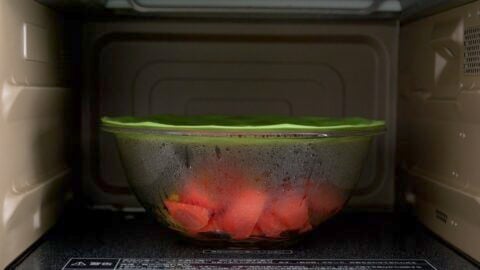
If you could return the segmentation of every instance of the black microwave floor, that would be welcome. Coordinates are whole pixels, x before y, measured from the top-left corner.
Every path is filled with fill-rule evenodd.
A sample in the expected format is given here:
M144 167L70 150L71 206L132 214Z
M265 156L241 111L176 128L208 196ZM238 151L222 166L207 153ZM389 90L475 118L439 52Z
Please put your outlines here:
M242 269L288 269L292 270L305 269L347 269L351 270L380 269L479 269L479 267L457 252L410 217L400 216L391 214L349 213L342 214L323 224L315 231L295 246L278 249L239 249L199 247L182 240L170 231L161 227L151 218L145 214L128 214L117 212L95 211L71 211L60 223L35 244L21 257L11 265L8 269L63 269L67 270L78 269Z

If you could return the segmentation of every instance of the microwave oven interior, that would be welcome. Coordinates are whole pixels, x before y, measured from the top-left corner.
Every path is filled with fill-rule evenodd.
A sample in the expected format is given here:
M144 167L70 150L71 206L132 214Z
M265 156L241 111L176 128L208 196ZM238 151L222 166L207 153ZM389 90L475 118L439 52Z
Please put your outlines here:
M480 168L477 164L480 150L480 1L350 0L196 0L1 0L0 5L0 196L0 268L21 269L218 269L307 269L308 265L324 269L478 269L480 258ZM129 189L113 136L99 130L99 117L104 116L146 116L156 114L227 114L320 115L338 117L356 116L386 120L387 131L374 142L357 188L344 213L327 222L299 245L282 249L210 249L187 244L155 223L143 210Z

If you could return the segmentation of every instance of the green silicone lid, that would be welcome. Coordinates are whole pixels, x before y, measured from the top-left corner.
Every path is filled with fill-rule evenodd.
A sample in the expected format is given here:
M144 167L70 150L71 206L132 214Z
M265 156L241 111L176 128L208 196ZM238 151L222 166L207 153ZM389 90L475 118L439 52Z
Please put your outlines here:
M235 132L256 133L276 133L280 132L297 133L344 133L355 132L378 133L384 131L385 127L384 121L364 119L365 118L333 118L310 116L303 116L299 117L289 116L272 116L268 115L248 116L231 116L209 115L188 116L168 115L159 115L147 117L103 117L101 120L103 127L112 132L111 128L128 129L130 132L136 129L141 130L150 130L170 132L180 132L223 133Z

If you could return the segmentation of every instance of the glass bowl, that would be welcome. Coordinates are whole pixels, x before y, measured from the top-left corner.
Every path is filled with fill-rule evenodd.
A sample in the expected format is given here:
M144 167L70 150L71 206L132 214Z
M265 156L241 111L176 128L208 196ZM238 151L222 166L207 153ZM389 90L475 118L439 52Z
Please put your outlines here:
M115 135L130 186L140 203L162 223L189 238L210 243L244 244L275 243L288 243L294 241L340 211L348 200L358 180L373 137L384 131L384 122L357 118L336 119L315 117L231 116L181 116L164 115L147 118L119 117L115 118L102 118L103 129Z

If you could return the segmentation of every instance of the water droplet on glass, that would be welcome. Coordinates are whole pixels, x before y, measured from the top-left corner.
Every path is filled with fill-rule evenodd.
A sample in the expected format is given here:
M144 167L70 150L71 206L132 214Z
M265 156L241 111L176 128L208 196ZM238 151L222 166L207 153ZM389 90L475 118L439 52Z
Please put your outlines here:
M188 147L185 147L185 164L186 168L191 168L190 159L189 151Z
M217 146L215 146L215 151L217 159L221 159L221 151L219 147Z

